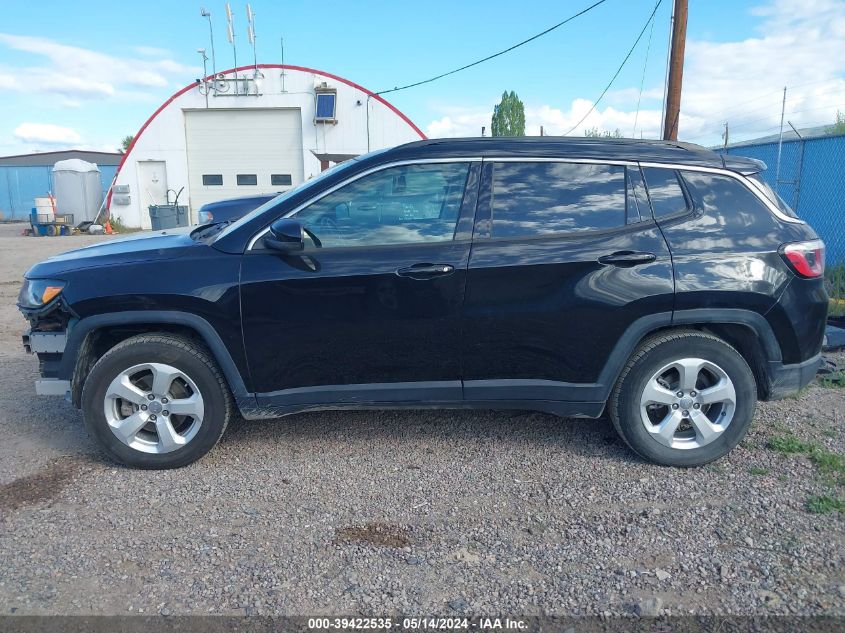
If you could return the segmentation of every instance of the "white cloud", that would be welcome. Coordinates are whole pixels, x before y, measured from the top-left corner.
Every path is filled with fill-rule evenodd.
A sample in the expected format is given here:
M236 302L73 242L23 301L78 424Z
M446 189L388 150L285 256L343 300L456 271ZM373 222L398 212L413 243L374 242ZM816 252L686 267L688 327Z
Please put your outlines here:
M17 126L13 133L16 138L27 143L32 143L46 145L76 145L82 141L81 135L73 129L52 124L24 122Z
M172 56L172 54L169 50L162 48L140 45L142 46L133 46L132 50L141 55L152 57L159 57L166 58Z
M184 81L200 72L198 68L181 64L171 59L161 58L132 59L118 57L79 47L66 45L47 38L0 33L0 45L45 59L46 64L15 67L0 65L0 88L26 93L36 92L61 95L72 100L110 99L121 96L133 87L143 89L168 87L170 76L180 76ZM134 47L135 50L148 57L161 57L166 51L149 47Z
M493 115L492 110L484 109L446 108L446 116L431 122L426 127L426 134L432 138L440 138L450 136L481 136L481 128L486 126L488 136L490 132L490 119Z
M750 10L752 14L759 17L758 36L730 42L687 39L680 130L680 139L712 144L719 143L725 121L729 121L732 141L775 133L780 122L782 87L787 86L786 118L799 127L832 123L837 109L845 111L845 3L841 0L775 0ZM611 89L604 101L571 134L581 135L585 129L619 130L626 136L658 137L661 125L662 86L649 86L643 92L641 108L636 116L639 87L623 87ZM564 134L590 109L592 102L579 96L564 106L526 103L526 134L538 134L540 124L548 134ZM457 136L478 135L481 125L490 125L490 105L457 115L442 108L443 117L432 122L427 128L430 136Z

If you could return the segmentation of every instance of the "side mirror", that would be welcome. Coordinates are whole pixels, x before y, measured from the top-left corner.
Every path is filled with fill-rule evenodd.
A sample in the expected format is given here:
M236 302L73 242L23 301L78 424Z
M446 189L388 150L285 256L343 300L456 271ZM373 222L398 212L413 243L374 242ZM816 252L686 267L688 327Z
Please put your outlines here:
M269 232L264 238L264 243L267 248L283 252L290 253L301 251L304 249L305 241L305 233L303 227L298 221L287 218L280 218L271 224Z

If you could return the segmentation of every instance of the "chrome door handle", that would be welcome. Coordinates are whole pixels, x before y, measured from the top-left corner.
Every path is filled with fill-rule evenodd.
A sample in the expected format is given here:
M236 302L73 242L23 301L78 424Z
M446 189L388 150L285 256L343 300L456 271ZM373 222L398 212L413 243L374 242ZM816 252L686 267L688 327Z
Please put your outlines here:
M650 263L656 260L656 255L653 253L630 251L620 251L599 257L597 261L602 264L620 266L633 266L641 264Z
M447 264L436 264L423 263L397 269L396 274L403 277L407 277L415 279L428 279L433 277L451 274L454 270L454 266Z

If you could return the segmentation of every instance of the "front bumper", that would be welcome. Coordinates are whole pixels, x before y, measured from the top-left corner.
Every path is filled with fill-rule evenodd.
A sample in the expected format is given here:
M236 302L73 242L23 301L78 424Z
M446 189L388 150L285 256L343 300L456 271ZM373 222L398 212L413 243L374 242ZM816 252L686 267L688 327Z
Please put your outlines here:
M768 375L769 383L766 395L766 400L777 400L797 392L811 382L817 374L818 368L824 363L820 352L815 356L801 363L785 365L778 361L768 362Z
M35 332L28 330L22 336L22 343L26 352L38 355L41 378L35 381L35 390L37 395L44 396L67 396L71 388L71 381L58 379L58 370L67 341L66 332Z
M63 396L67 398L70 396L71 384L70 380L64 380L52 378L43 378L35 381L35 390L37 395L42 396Z

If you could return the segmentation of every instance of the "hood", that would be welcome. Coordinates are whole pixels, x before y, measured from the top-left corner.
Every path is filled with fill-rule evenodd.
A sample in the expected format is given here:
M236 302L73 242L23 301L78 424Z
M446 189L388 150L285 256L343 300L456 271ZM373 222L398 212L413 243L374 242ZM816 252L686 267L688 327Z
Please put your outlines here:
M208 246L192 239L189 234L195 227L181 227L162 231L143 232L66 252L49 258L33 266L26 274L26 278L43 278L47 277L62 278L65 274L85 268L112 266L144 261L173 259L181 256L193 248L208 248Z
M201 211L213 211L219 208L237 207L243 205L254 205L253 208L258 206L278 196L280 192L268 194L260 194L235 198L228 199L207 203L201 207Z

